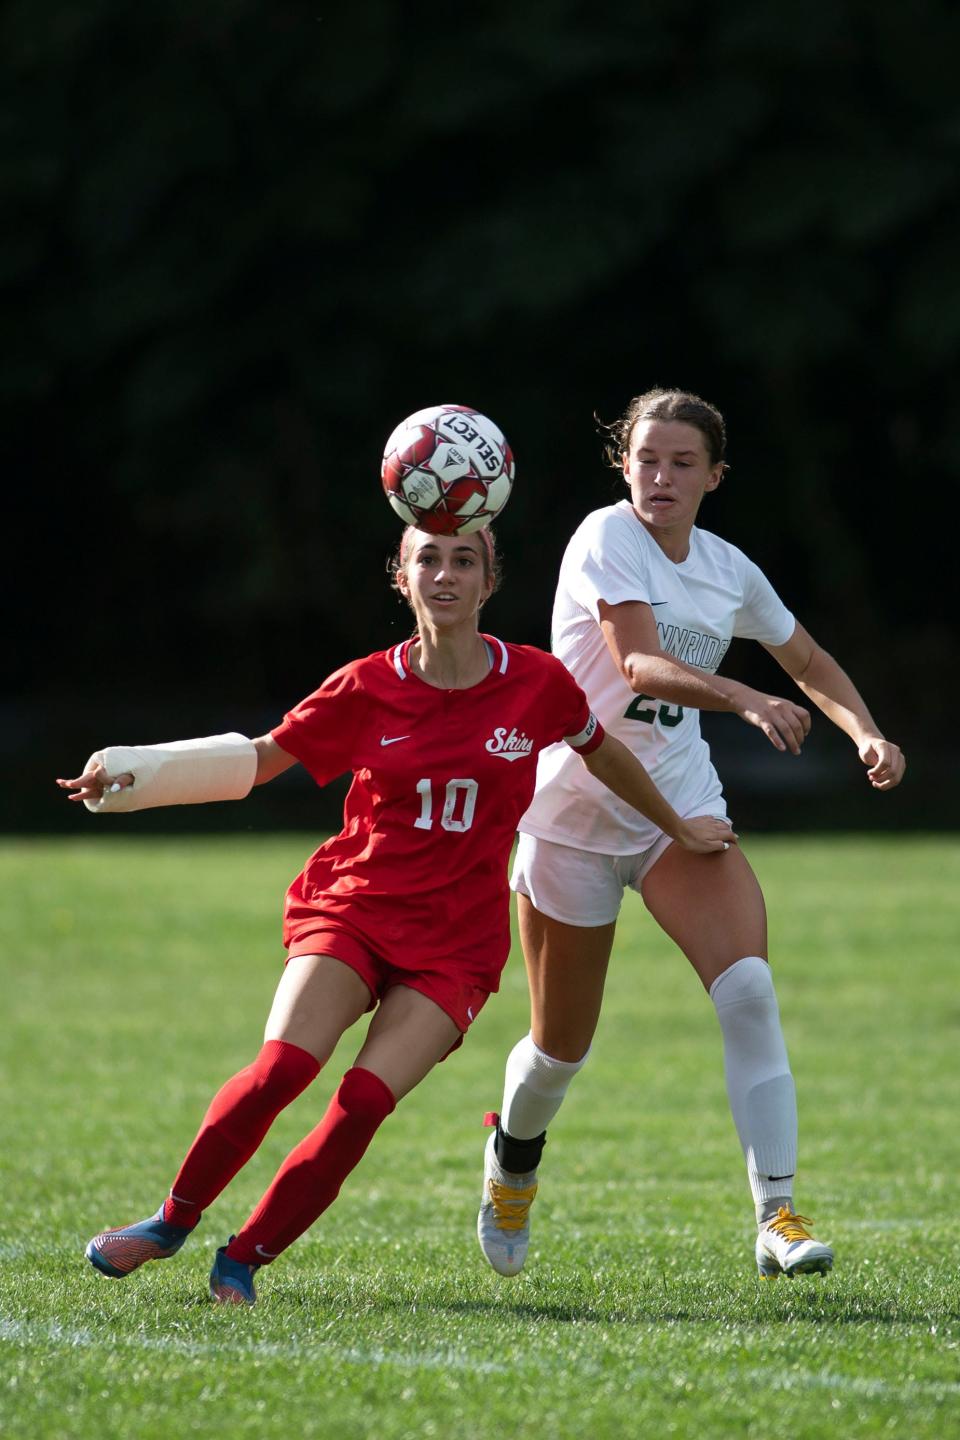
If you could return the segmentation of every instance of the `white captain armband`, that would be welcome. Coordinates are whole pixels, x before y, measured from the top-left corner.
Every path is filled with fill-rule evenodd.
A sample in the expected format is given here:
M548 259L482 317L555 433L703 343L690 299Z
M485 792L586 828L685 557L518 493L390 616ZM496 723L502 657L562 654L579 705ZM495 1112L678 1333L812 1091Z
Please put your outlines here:
M586 725L582 731L575 735L564 737L565 743L578 753L582 755L589 754L600 745L605 735L605 731L596 716L591 711Z
M253 741L238 733L146 746L111 746L93 753L84 769L98 762L111 777L130 772L134 778L133 784L118 790L105 790L99 801L83 801L86 808L96 814L128 812L161 806L198 803L244 798L252 788L257 770L257 753Z

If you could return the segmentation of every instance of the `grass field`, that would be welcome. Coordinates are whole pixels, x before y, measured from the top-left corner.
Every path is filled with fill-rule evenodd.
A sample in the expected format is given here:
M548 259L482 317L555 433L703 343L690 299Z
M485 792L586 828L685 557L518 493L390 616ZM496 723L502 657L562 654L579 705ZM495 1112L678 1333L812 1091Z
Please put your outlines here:
M211 1253L246 1216L287 1149L318 1119L358 1040L351 1035L314 1087L281 1116L260 1152L211 1210L183 1253L119 1283L96 1276L81 1251L96 1228L142 1217L156 1207L215 1087L254 1054L279 967L279 905L309 846L305 837L126 841L105 822L81 842L7 841L0 848L4 1103L0 1123L0 1434L11 1437L367 1437L661 1437L960 1436L960 1217L957 1204L960 1012L956 972L960 906L960 840L947 837L758 839L745 845L767 891L779 993L800 1099L802 1165L796 1200L838 1252L833 1275L760 1285L752 1265L752 1208L724 1093L717 1023L692 974L634 901L626 905L598 1043L551 1134L527 1272L507 1282L485 1267L473 1240L486 1109L499 1103L504 1055L526 1027L525 985L518 955L464 1047L398 1108L328 1215L261 1279L254 1311L213 1308L205 1299Z

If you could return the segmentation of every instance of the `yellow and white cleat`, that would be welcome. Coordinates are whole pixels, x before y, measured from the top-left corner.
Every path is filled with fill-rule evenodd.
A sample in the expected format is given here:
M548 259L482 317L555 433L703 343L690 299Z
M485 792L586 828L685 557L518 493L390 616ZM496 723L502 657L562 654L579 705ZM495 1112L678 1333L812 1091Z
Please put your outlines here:
M825 1274L833 1268L833 1249L811 1237L808 1228L813 1222L781 1205L776 1216L761 1227L756 1242L756 1260L761 1278L776 1280L782 1273L791 1278L797 1274L818 1273Z
M530 1207L537 1193L536 1170L520 1176L502 1170L495 1152L496 1130L489 1137L486 1143L482 1200L477 1223L477 1234L481 1250L492 1268L505 1278L517 1275L524 1265L530 1242Z

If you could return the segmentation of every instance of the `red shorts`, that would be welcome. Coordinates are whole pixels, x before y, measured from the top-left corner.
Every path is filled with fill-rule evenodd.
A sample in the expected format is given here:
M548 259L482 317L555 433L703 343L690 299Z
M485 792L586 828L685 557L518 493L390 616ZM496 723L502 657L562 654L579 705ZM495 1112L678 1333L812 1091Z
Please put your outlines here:
M425 965L421 968L407 968L392 964L372 949L369 942L342 919L332 916L318 917L317 927L296 936L290 943L288 956L315 954L329 955L347 965L357 973L371 991L370 1011L395 985L404 985L427 996L451 1018L461 1032L461 1037L452 1048L456 1048L489 997L490 990L478 985L469 977L437 966Z

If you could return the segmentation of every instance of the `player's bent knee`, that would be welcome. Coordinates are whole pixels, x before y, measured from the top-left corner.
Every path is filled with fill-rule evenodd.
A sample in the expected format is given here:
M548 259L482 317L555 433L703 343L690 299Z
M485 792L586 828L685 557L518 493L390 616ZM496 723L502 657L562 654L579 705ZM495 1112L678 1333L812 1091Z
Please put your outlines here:
M369 1120L378 1122L395 1108L396 1101L392 1088L371 1070L355 1066L344 1075L335 1097L341 1110L353 1120Z
M709 994L718 1009L731 1005L752 1001L764 1001L775 1000L775 990L770 965L759 956L746 956L733 963L717 977L709 988Z

